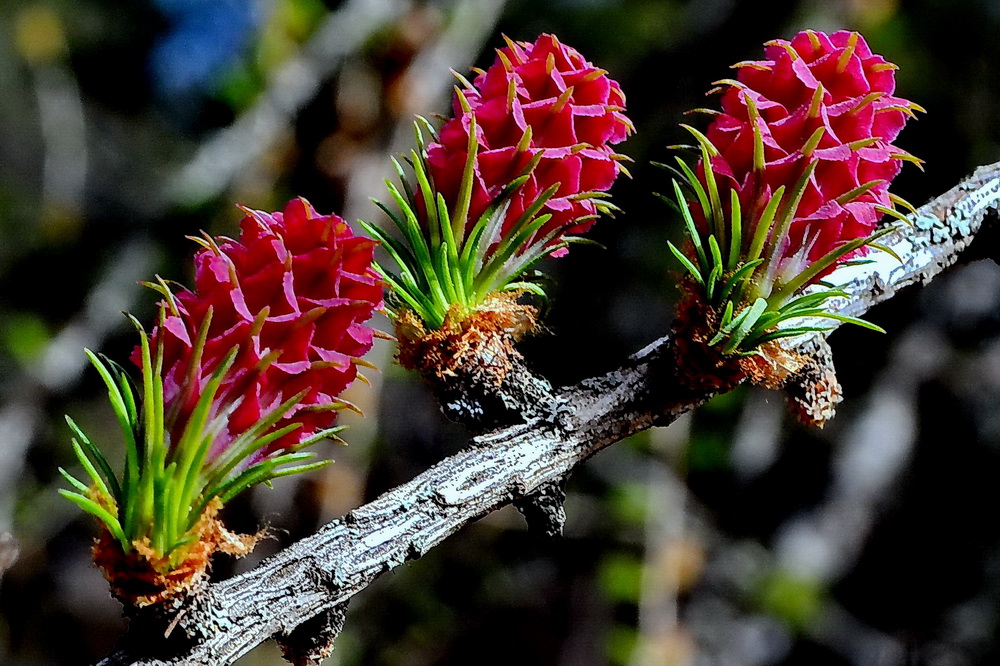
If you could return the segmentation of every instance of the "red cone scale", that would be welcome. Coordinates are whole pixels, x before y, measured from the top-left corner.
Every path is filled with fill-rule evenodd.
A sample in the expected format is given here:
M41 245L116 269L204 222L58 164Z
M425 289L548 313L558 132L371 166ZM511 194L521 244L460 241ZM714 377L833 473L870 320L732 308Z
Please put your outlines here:
M184 429L190 414L213 372L234 347L239 349L233 367L224 375L210 418L229 412L225 428L216 434L209 458L218 455L228 444L275 408L301 392L306 392L301 401L272 427L274 431L296 421L303 426L272 443L257 459L295 444L333 424L338 395L356 378L358 360L372 347L373 331L364 324L382 304L382 286L371 267L375 241L354 235L348 225L337 215L319 215L304 199L294 199L283 212L269 213L246 209L239 239L204 240L195 258L196 290L175 292L167 305L164 322L153 331L150 342L163 345L163 388L168 431L175 439ZM203 351L199 354L199 333L207 323Z
M541 239L555 230L563 234L584 232L592 226L598 212L592 194L607 191L621 171L620 158L610 146L624 140L633 127L623 112L625 99L619 85L572 48L560 43L554 35L543 34L533 43L508 41L508 47L498 50L494 64L476 77L471 87L461 92L468 104L469 112L457 98L454 107L455 116L440 131L439 142L427 146L428 169L435 185L450 205L457 200L468 153L470 114L475 115L479 145L466 228L470 229L496 197L537 156L540 160L525 184L516 193L506 214L502 232L507 231L542 192L558 182L559 188L541 211L553 216L534 236ZM552 245L560 240L556 236L547 244ZM565 253L565 247L553 254Z
M878 207L891 207L888 185L898 173L903 160L915 160L892 144L907 119L919 107L894 95L896 66L872 52L862 36L842 30L831 35L805 30L789 41L776 40L766 45L764 60L740 63L737 81L723 81L722 112L712 122L706 134L720 154L711 159L721 188L737 190L744 211L759 214L771 195L782 184L790 191L810 160L817 162L788 230L775 275L792 276L845 241L870 236L882 214ZM754 127L761 135L763 146L763 168L754 169ZM816 146L809 142L822 127L822 134ZM867 185L868 189L857 197L850 194ZM868 250L863 247L851 254L862 254ZM728 201L728 191L722 192L722 201Z

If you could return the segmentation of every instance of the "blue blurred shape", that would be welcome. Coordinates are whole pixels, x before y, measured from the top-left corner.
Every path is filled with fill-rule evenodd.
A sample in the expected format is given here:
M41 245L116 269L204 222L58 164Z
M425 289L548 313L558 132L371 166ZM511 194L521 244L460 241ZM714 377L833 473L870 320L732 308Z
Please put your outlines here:
M152 0L168 20L168 29L153 48L150 63L154 86L159 96L168 99L198 97L213 91L220 76L242 59L253 36L266 14L266 0Z

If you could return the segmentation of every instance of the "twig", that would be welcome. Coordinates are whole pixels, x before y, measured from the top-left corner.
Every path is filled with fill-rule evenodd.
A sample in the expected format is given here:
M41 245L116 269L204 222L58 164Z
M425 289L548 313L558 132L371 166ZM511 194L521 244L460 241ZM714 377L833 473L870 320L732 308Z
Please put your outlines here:
M422 474L275 555L250 572L213 585L192 599L169 642L138 618L120 650L101 665L228 664L270 636L283 635L323 611L343 603L387 571L418 557L466 524L544 485L564 479L575 467L606 446L653 425L665 425L711 396L686 392L675 381L672 369L673 347L667 336L635 354L621 368L552 393L547 415L476 438L471 447L444 460ZM983 227L994 228L1000 201L1000 163L979 169L967 180L919 209L912 228L901 229L884 240L904 261L879 257L869 265L838 269L829 280L846 284L842 311L856 315L889 298L903 286L925 283L959 260Z

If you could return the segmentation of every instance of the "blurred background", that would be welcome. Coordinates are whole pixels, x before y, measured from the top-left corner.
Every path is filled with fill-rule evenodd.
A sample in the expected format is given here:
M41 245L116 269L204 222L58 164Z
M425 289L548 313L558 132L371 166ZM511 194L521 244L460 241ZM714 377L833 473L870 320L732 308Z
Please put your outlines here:
M1000 159L1000 3L995 0L776 0L766 3L722 0L2 0L0 15L0 664L15 666L91 663L107 653L125 626L89 556L95 525L57 495L59 465L73 468L65 413L113 450L119 442L96 373L85 369L84 346L125 361L135 341L121 311L151 321L156 295L137 284L156 274L187 282L193 246L186 234L235 234L239 204L275 211L296 194L347 218L380 219L368 198L382 194L391 155L412 147L411 116L447 113L453 69L490 65L503 35L529 41L553 31L621 82L637 132L621 149L634 158L633 180L616 184L615 201L626 213L599 223L591 234L608 249L582 247L548 265L554 295L545 333L522 344L532 365L561 385L607 370L667 330L676 293L666 240L679 237L679 222L651 195L669 184L649 162L668 159L686 109L713 104L703 94L738 61L760 57L763 42L808 28L861 30L875 50L899 65L898 92L929 110L903 132L898 145L926 160L925 171L907 166L893 190L917 205L949 188L974 167ZM838 417L821 432L792 424L778 394L741 388L672 425L622 442L589 461L570 479L566 538L550 543L531 537L512 508L490 515L356 596L330 664L404 666L498 663L529 665L1000 664L1000 269L985 261L957 269L924 289L903 294L870 313L889 335L843 329L831 338L846 397ZM268 524L274 536L243 562L216 561L215 576L229 576L460 449L468 439L462 428L446 422L420 381L392 365L392 345L382 342L371 357L383 369L350 395L368 417L349 420L348 447L318 446L336 464L305 479L287 479L234 501L225 517L231 528L250 532ZM245 666L283 663L267 643L238 662Z

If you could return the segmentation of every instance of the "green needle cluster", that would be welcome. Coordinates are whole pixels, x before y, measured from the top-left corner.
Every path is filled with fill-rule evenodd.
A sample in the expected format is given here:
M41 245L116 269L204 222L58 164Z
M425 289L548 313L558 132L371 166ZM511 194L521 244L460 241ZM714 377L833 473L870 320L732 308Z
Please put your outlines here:
M100 520L126 553L132 551L136 542L146 541L156 555L169 558L167 569L183 560L183 547L197 538L196 526L211 502L217 497L223 504L251 485L325 466L329 461L304 463L316 454L300 450L321 439L334 436L343 428L337 427L321 431L276 455L265 455L268 445L301 426L298 422L272 431L272 427L304 398L304 391L277 407L220 452L211 449L236 403L222 386L238 355L235 347L213 371L176 441L171 441L171 413L163 401L162 348L152 350L148 337L137 320L131 318L141 337L142 386L137 390L121 366L88 350L87 355L107 387L110 402L125 442L125 464L119 477L99 448L70 417L66 419L73 433L72 447L90 482L90 486L59 468L72 490L60 490L60 494ZM204 345L205 322L200 340L195 344ZM202 355L196 352L192 364L196 364Z
M435 130L425 118L419 118L415 125L417 147L406 160L412 174L413 185L403 165L393 159L401 186L385 181L398 212L375 200L401 234L401 239L373 224L362 222L364 229L380 243L398 269L395 273L381 266L376 267L400 305L412 309L430 329L440 328L449 314L457 308L464 313L473 311L495 293L505 291L529 292L545 299L545 290L536 280L526 277L541 259L572 243L587 243L583 238L565 235L566 228L559 227L539 236L539 231L550 221L552 214L540 212L560 187L555 183L542 192L513 223L504 224L512 198L528 179L542 157L538 151L520 174L504 187L470 228L468 216L479 147L474 113L465 108L471 123L467 156L457 200L450 208L441 192L437 191L428 173L425 131L436 141ZM601 198L609 195L601 192L584 192L576 197L594 199L599 211L610 213L618 208ZM530 126L518 146L519 151L527 151L531 140ZM457 95L457 99L467 105L464 95Z
M804 268L793 276L779 275L780 261L785 255L789 230L809 180L813 177L817 162L809 160L790 190L783 185L757 207L760 211L753 220L744 213L737 189L730 189L726 207L711 160L718 152L709 140L695 129L685 126L697 139L705 183L680 157L676 158L677 167L662 165L676 175L673 181L674 199L661 197L681 213L691 250L688 254L669 242L669 249L697 286L705 303L719 315L718 328L710 343L727 355L752 355L764 344L773 340L831 328L811 324L778 326L790 320L815 318L834 320L884 332L880 327L860 319L836 313L828 308L829 300L846 295L839 288L816 278L836 264L862 264L869 260L842 261L844 257L865 246L896 254L876 241L894 228L886 227L869 236L844 242L813 262L803 262ZM848 192L837 201L842 204L855 200L880 182L873 181ZM823 131L821 127L810 139L804 152L806 158L819 143ZM763 167L763 146L758 133L753 159ZM879 206L879 210L906 222L906 218L893 209ZM696 223L691 206L701 211L704 224Z

